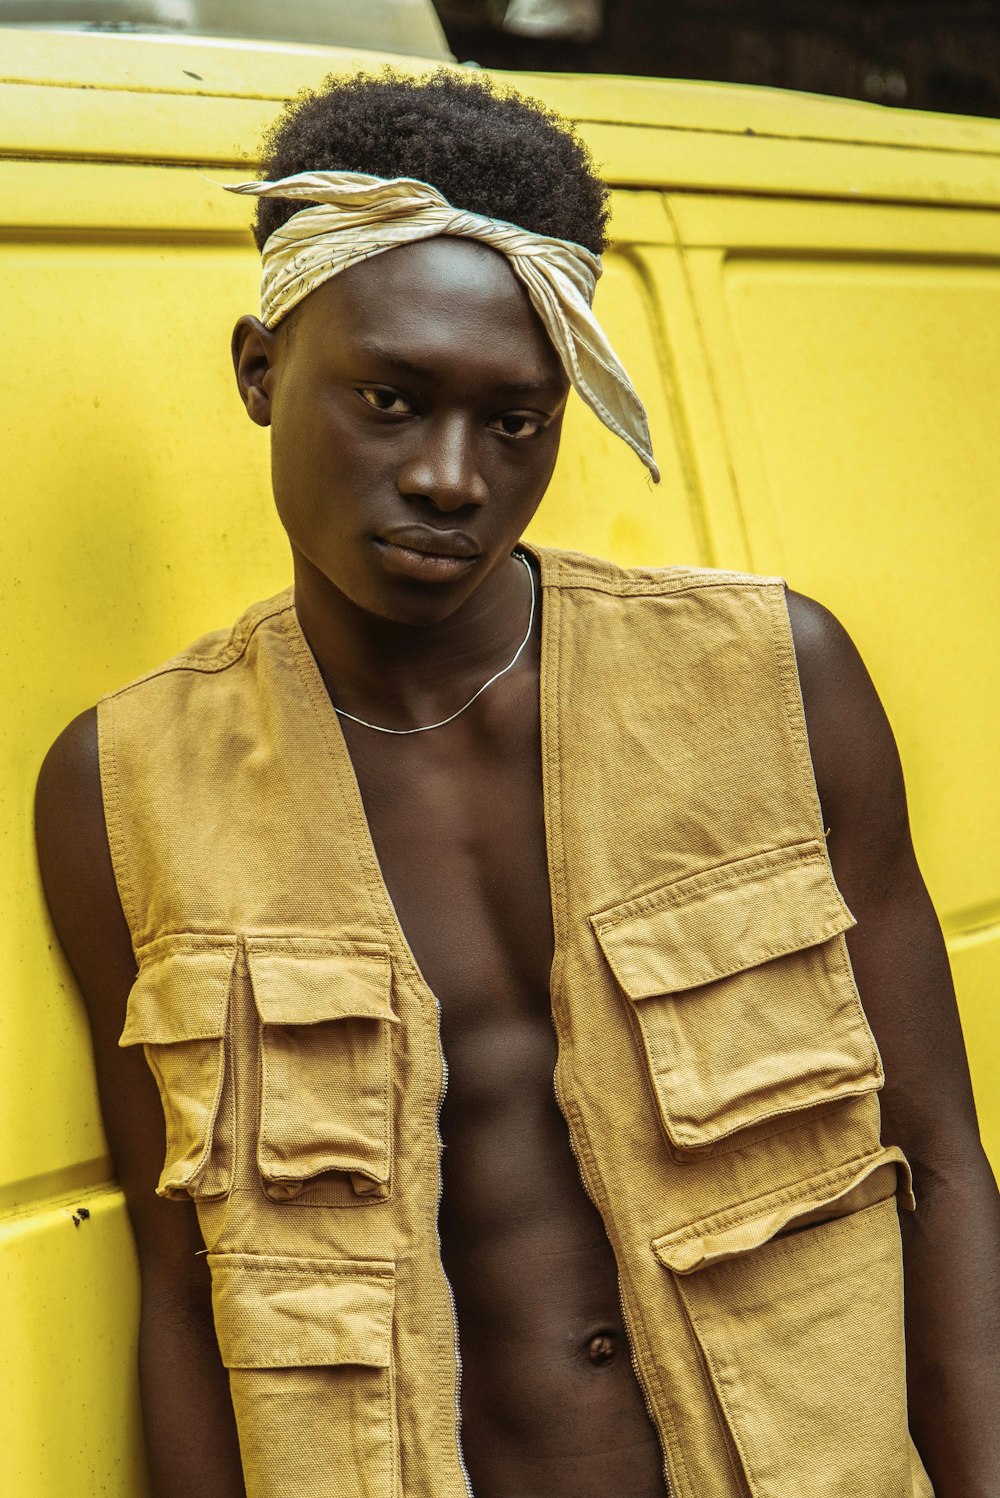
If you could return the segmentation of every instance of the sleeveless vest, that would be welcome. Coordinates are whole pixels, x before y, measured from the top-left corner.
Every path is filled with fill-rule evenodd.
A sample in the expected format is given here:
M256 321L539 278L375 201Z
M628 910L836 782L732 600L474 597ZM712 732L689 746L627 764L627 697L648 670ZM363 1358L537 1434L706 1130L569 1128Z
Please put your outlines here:
M897 1195L912 1207L904 1156L880 1143L877 1093L884 1075L850 970L843 932L854 922L833 881L813 777L782 580L698 569L628 570L569 553L543 551L541 715L546 829L555 936L550 1003L559 1046L555 1086L582 1175L615 1252L635 1369L662 1445L670 1494L687 1498L933 1498L907 1430ZM120 1044L143 1046L163 1099L167 1147L159 1194L195 1199L210 1262L218 1343L229 1375L250 1498L469 1498L459 1434L460 1362L454 1306L439 1254L439 1111L446 1079L437 1004L415 964L383 884L348 752L288 591L99 705L101 770L110 848L139 967Z

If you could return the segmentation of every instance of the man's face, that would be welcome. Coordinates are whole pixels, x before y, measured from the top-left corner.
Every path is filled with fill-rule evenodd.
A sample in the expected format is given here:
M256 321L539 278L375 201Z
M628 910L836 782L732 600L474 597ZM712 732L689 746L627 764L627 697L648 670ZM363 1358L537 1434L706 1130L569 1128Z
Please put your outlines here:
M502 256L487 247L456 238L437 238L393 250L346 270L310 294L276 333L245 335L238 367L251 368L256 338L268 354L256 364L257 393L251 397L241 369L241 388L253 418L272 428L272 478L277 507L301 570L324 580L364 610L385 619L428 625L453 613L509 555L542 498L555 463L569 380L523 288Z

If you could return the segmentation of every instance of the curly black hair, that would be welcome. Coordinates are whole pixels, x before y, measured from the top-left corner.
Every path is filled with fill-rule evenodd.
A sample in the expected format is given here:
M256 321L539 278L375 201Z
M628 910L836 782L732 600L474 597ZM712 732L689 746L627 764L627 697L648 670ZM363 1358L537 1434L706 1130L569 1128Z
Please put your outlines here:
M597 254L605 248L609 192L572 125L537 101L500 86L482 73L462 74L445 68L414 78L387 66L380 72L328 78L321 89L290 101L263 143L261 167L265 181L304 171L342 169L383 177L408 176L433 184L453 206L510 222L531 231L579 243ZM259 199L253 233L260 249L271 233L304 205L297 200Z

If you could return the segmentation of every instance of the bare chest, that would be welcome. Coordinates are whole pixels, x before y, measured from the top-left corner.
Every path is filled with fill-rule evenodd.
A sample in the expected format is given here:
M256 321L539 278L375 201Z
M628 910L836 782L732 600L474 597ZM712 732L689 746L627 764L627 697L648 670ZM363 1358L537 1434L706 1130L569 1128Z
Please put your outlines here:
M547 861L536 681L528 679L492 702L493 720L464 722L461 736L443 730L383 744L350 743L382 875L414 959L439 1002L449 1087L439 1121L444 1152L439 1223L443 1262L455 1296L464 1372L462 1401L464 1449L474 1488L509 1498L544 1492L554 1498L592 1498L610 1491L662 1498L662 1458L631 1368L619 1306L615 1260L597 1213L584 1191L552 1085L557 1048L550 1007L549 978L554 946Z
M441 1004L444 1028L457 1038L489 1014L509 1022L542 1003L548 1025L548 980L553 945L536 706L523 686L510 692L500 732L484 733L476 721L409 738L352 745L356 771L382 875L403 932L425 980ZM499 716L504 703L493 704Z

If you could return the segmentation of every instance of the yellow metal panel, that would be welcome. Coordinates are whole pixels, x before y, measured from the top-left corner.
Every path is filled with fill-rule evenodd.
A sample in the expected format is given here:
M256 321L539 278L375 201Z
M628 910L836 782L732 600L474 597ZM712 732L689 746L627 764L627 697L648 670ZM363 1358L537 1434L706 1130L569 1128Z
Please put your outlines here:
M248 258L248 284L253 291L253 254L250 227L252 211L245 198L222 191L221 183L234 180L233 172L177 166L153 168L126 161L115 163L0 160L0 188L6 196L0 233L4 242L42 229L49 244L59 235L65 243L75 245L97 237L127 245L143 240L158 242L174 255L195 241L217 241L240 247Z
M675 125L623 127L583 121L579 130L604 175L617 185L637 187L705 188L716 191L934 202L989 206L1000 204L1000 152L973 154L903 151L890 147L869 147L863 178L859 178L855 148L834 142L803 143L779 138L744 137ZM118 92L12 84L0 89L0 155L175 162L197 162L246 167L278 110L274 100ZM295 90L340 67L341 55L332 53L313 80L300 75ZM551 92L548 79L523 79L523 88L546 100Z
M616 125L678 126L693 131L791 140L807 146L818 142L882 145L926 151L996 152L1000 141L1000 123L990 120L884 107L876 104L783 89L675 79L568 74L538 75L510 72L500 75L517 87L543 87L553 106L573 118ZM670 171L665 163L664 181Z
M0 743L0 900L9 911L0 959L0 1311L19 1385L0 1392L6 1462L19 1498L88 1498L99 1490L142 1498L133 1370L135 1275L120 1198L92 1190L108 1172L81 1008L56 953L38 890L30 826L30 789L45 745L75 711L288 579L285 545L268 496L266 435L247 422L233 389L226 342L233 319L256 306L258 269L247 232L248 208L212 185L217 167L247 171L256 141L284 98L336 71L382 61L327 49L1 33L4 73L23 82L0 87L0 154L34 159L0 161L0 261L8 339L20 357L0 373L5 449L16 456L5 530L3 700L18 704ZM941 119L774 92L636 80L517 77L517 84L576 115L606 172L619 184L694 187L671 203L682 251L657 191L619 193L598 309L648 405L664 485L650 486L638 461L574 400L560 465L533 534L630 561L690 560L785 571L844 616L874 666L903 742L920 848L945 911L989 1147L1000 1154L1000 1110L991 1102L1000 1038L992 1004L1000 962L992 927L1000 902L987 851L998 808L986 755L998 668L974 592L997 572L989 540L997 495L988 439L996 377L988 330L996 311L997 220L990 213L878 207L853 197L1000 204L1000 123ZM68 1193L90 1190L92 1221L73 1227ZM58 1401L58 1442L42 1427ZM782 201L782 192L843 202Z
M726 565L746 570L750 567L750 551L743 513L737 501L736 487L710 354L700 322L696 300L692 295L686 254L678 243L671 251L648 252L651 271L650 295L655 301L665 333L664 371L674 373L667 389L675 428L684 434L685 473L698 510L699 536L705 565L718 566L724 556ZM688 560L681 551L669 560Z
M859 170L858 148L845 144L698 130L670 121L659 127L620 127L601 123L581 125L581 133L607 176L621 184L742 193L789 194L814 198L870 199L993 205L1000 201L1000 156L996 151L980 154L940 153L902 150L889 146L865 147L863 172Z
M620 185L779 194L995 205L1000 202L1000 122L945 118L778 91L655 80L610 79L510 74L515 85L579 119L583 136L608 178ZM281 101L335 73L379 65L385 58L344 49L209 45L202 41L3 32L7 85L0 89L0 155L245 163ZM434 64L400 57L391 61L417 73Z
M248 422L231 383L227 334L237 315L256 306L257 266L248 243L131 242L110 234L106 240L78 244L22 239L0 244L8 334L19 347L18 367L8 360L0 376L5 444L17 453L16 496L5 518L6 555L17 563L4 585L6 651L2 664L4 699L19 704L15 730L6 739L0 885L4 907L22 911L18 923L5 923L3 971L19 997L2 1008L4 1079L0 1087L0 1187L53 1172L61 1162L103 1156L82 1018L52 962L51 941L37 894L30 820L30 789L44 748L63 724L113 683L133 676L190 637L234 617L247 599L273 592L287 580L284 545L268 493L266 436ZM169 194L171 174L151 172L150 193Z
M99 160L136 160L244 164L253 160L260 137L277 112L274 102L264 104L252 99L215 99L197 96L129 94L11 84L0 89L0 154L44 158L91 158Z
M1000 498L995 452L995 397L1000 367L995 331L1000 313L1000 224L982 216L857 206L848 214L830 205L748 205L675 201L675 220L718 248L689 248L686 257L693 302L709 360L754 568L786 574L792 585L823 600L845 621L869 663L897 733L907 777L915 841L947 931L955 934L980 926L1000 914L1000 878L995 853L1000 817L995 761L1000 662L995 649L997 552L995 520ZM965 990L959 974L959 999L971 1034L997 1026L984 983ZM995 1138L1000 1117L996 1088L981 1087L979 1100L988 1135ZM1000 973L1000 948L990 947L995 982Z
M995 213L952 206L877 205L862 201L815 204L792 198L772 199L763 205L758 197L739 197L689 193L670 195L669 210L678 240L688 248L719 248L741 255L756 249L778 253L793 247L797 254L929 258L935 264L945 257L996 259L1000 249L1000 221Z
M961 116L952 117L784 90L682 80L516 72L493 75L518 88L545 97L557 109L578 120L626 126L669 126L697 133L790 140L808 146L819 141L889 146L902 151L996 154L1000 148L1000 122ZM126 91L284 100L305 87L315 86L329 71L378 66L388 60L419 70L434 64L349 48L259 43L221 43L195 37L160 37L9 30L0 33L0 83L17 82ZM664 161L660 181L668 180L670 164Z
M438 66L438 61L349 46L219 39L168 33L138 35L0 28L0 85L19 83L140 93L266 98L282 102L303 87L316 85L332 70L354 71L361 67L378 68L386 61L419 71Z
M647 407L655 454L661 470L661 484L655 487L640 462L573 394L567 413L563 443L553 482L528 535L541 544L565 544L625 563L664 564L679 557L707 562L707 546L696 479L691 470L690 445L673 392L676 388L654 286L661 261L676 253L662 244L669 230L658 194L620 194L615 197L613 224L616 247L605 259L605 269L594 306Z
M831 586L874 650L873 665L895 710L911 776L916 830L950 928L963 928L1000 889L996 856L995 740L1000 664L994 645L997 552L989 541L1000 502L994 406L1000 363L995 331L1000 315L1000 268L800 262L731 259L725 283L771 500L766 509L747 491L745 511L755 539L754 564L783 567L804 590L830 597Z
M6 80L0 81L0 156L235 164L253 162L260 139L286 101L306 88L317 88L330 73L351 74L363 67L376 70L387 63L417 75L442 65L437 61L324 47L221 45L183 39L104 37L7 31L0 30ZM24 51L26 67L18 72L17 57Z
M103 1190L41 1205L31 1216L0 1218L0 1324L3 1328L4 1357L0 1363L0 1484L9 1498L144 1498L147 1482L140 1426L135 1350L137 1341L137 1278L134 1255L119 1193Z

